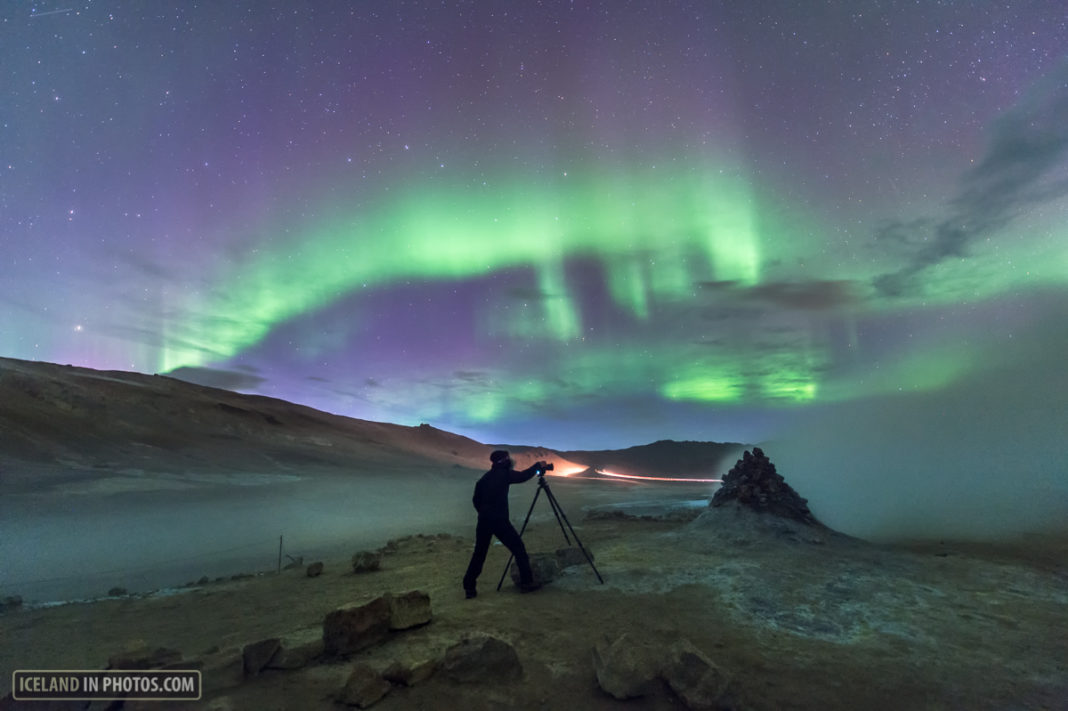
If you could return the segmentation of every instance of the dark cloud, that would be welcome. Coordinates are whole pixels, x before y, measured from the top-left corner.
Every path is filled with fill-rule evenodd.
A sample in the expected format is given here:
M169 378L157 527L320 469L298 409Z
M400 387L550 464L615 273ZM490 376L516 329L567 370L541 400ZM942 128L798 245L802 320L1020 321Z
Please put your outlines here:
M188 367L184 366L166 373L167 376L190 383L229 390L254 390L265 381L265 378L246 372L198 367Z
M927 218L921 218L909 221L899 220L887 220L877 225L874 236L877 243L894 248L901 248L911 250L921 247L933 228L934 222Z
M456 370L453 375L455 379L469 383L488 384L491 380L488 373L481 371Z
M848 281L834 280L805 282L770 282L762 284L749 290L750 296L780 307L808 310L828 310L856 303L858 299L853 283Z
M719 295L726 295L737 301L758 303L790 309L807 310L830 310L856 303L860 300L855 284L850 281L834 280L817 280L805 282L766 282L754 287L740 287L737 281L715 281L698 283L702 290Z
M1064 160L1068 151L1068 60L1064 60L1051 74L1036 84L1021 101L992 123L986 152L982 160L964 176L959 193L952 201L953 214L930 228L921 220L910 222L887 222L877 230L875 238L899 242L914 249L911 259L901 270L876 277L872 285L883 295L898 296L913 288L914 276L948 258L966 256L969 243L1004 227L1031 205L1068 196L1068 181L1042 182L1043 178Z

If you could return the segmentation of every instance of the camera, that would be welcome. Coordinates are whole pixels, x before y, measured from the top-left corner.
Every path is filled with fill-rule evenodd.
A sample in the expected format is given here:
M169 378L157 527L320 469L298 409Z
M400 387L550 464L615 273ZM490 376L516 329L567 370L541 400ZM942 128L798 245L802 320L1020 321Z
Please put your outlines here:
M545 472L554 470L554 463L548 461L543 468L539 468L537 472L537 476L544 476Z

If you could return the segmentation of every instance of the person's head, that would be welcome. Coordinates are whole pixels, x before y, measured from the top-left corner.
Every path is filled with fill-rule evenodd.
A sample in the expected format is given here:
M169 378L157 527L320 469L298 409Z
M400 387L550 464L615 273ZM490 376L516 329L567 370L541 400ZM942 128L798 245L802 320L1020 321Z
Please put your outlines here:
M496 450L491 453L490 457L493 467L510 467L512 463L509 452L505 450Z

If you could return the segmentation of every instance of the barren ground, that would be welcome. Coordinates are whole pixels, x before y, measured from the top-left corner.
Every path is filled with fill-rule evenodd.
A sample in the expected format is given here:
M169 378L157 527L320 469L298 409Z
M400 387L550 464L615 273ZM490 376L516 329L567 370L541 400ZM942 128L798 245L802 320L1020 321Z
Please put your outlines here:
M619 702L598 689L590 652L599 639L626 633L653 646L686 636L729 673L739 709L1068 709L1068 560L1066 543L1031 540L1016 546L956 545L878 546L839 536L798 536L791 530L725 514L687 522L620 518L586 518L576 513L572 520L606 582L599 584L589 566L576 566L535 594L520 595L507 580L501 592L493 591L508 554L499 546L492 547L476 600L465 600L459 582L470 551L470 538L422 535L402 539L377 573L353 574L346 559L327 560L322 577L307 578L303 569L202 586L179 594L124 598L17 611L0 615L0 695L10 690L11 670L103 668L109 656L135 640L180 650L187 656L320 625L327 611L386 592L425 591L431 596L434 621L348 659L318 663L301 670L270 672L220 695L238 709L336 709L334 698L357 659L382 667L400 656L439 656L467 632L486 632L507 640L516 647L525 672L519 682L458 685L437 676L410 688L396 687L375 709L678 709L684 706L667 688L637 701ZM524 536L531 551L552 551L564 542L553 518L540 516Z

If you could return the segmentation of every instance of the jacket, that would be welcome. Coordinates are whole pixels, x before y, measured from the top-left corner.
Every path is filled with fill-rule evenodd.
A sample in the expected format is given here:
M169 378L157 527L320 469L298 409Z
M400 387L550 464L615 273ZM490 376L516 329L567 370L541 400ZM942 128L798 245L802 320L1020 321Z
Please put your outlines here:
M509 518L508 491L511 484L523 483L534 477L538 470L536 465L524 470L518 471L506 466L495 466L481 477L475 486L472 502L480 518Z

